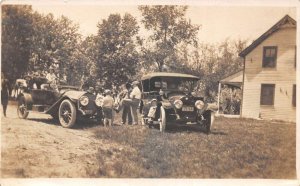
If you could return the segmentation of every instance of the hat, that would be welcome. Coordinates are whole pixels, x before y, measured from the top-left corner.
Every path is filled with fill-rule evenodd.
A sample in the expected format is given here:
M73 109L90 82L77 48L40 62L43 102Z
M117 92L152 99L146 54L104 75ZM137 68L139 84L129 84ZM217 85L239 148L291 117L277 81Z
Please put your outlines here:
M104 94L108 95L106 94L111 94L111 90L107 89L104 91Z
M93 87L89 87L89 90L88 88L87 92L92 93L94 92L94 88Z
M134 81L133 80L132 85L138 85L139 83L139 81Z

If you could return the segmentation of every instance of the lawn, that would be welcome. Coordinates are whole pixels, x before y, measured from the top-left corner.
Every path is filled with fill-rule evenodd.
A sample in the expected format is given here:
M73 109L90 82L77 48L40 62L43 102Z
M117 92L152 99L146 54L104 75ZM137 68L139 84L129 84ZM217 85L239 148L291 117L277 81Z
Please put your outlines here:
M100 127L94 128L95 137L109 143L114 143L123 148L99 149L98 158L98 171L90 174L94 177L153 178L273 178L283 179L290 178L296 178L296 127L295 123L289 123L274 121L261 121L249 119L234 119L220 117L216 119L211 134L208 135L196 129L190 128L171 129L165 133L161 133L156 129L151 129L141 126L126 126Z

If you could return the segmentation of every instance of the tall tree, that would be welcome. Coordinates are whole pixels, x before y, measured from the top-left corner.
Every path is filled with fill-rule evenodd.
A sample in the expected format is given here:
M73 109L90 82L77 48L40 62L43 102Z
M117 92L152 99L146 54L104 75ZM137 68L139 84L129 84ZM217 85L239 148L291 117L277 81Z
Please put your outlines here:
M1 70L5 72L9 79L14 80L19 77L27 70L28 63L30 56L30 41L32 33L32 10L31 6L23 5L2 5L2 51L1 56L2 64L2 68Z
M80 35L78 32L79 27L66 17L63 16L57 19L51 14L44 16L39 14L36 11L33 15L33 19L35 24L33 26L34 33L31 40L31 54L29 70L33 70L37 66L43 69L47 69L50 65L56 65L61 72L63 68L69 68L73 67L73 60L72 56L79 52L78 50L80 42Z
M147 30L151 31L152 33L149 38L149 39L153 46L143 47L144 60L149 63L154 62L156 63L159 71L163 70L164 65L170 63L174 58L172 57L176 56L176 46L182 43L193 45L197 46L197 34L199 29L199 25L192 25L190 20L188 21L185 17L186 12L188 7L186 6L160 5L155 6L139 6L139 10L141 11L143 17L142 22Z
M134 37L138 32L139 28L136 20L132 15L126 14L122 17L118 14L111 14L107 19L98 24L98 33L96 37L97 57L96 63L92 64L92 69L96 68L97 74L97 78L107 80L105 85L109 86L112 84L118 85L127 81L136 74L136 68L139 60L139 56L137 51L135 42Z

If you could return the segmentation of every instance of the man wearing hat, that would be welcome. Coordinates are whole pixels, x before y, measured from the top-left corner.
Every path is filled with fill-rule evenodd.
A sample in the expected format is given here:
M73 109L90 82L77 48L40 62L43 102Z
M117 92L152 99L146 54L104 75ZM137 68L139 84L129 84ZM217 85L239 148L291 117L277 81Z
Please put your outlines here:
M137 125L138 123L138 118L137 111L141 98L141 92L138 86L139 82L138 81L134 81L133 83L132 81L132 86L133 88L130 94L130 98L132 99L131 106L131 110L133 118L133 124Z
M132 125L132 119L131 108L127 101L126 100L130 99L131 85L130 83L126 83L121 86L122 88L122 90L118 96L118 101L119 99L120 104L122 107L122 124L125 124L126 122L127 117L128 119L128 124L131 125Z

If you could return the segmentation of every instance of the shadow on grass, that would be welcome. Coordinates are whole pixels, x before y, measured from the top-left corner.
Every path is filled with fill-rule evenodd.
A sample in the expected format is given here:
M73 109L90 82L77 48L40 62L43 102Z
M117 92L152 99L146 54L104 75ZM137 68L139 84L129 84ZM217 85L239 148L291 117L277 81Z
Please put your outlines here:
M170 133L177 133L184 132L193 133L191 132L200 133L205 133L204 129L199 126L168 126L165 132ZM208 134L217 135L227 135L227 133L220 131L212 131Z

